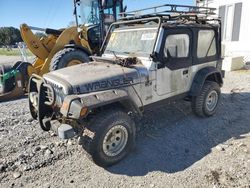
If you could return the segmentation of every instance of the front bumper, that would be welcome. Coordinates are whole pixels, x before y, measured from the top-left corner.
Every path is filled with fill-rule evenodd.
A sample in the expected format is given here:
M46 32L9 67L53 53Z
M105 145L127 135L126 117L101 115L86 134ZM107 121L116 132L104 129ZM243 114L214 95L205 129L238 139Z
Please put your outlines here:
M29 96L31 101L34 105L36 107L37 105L33 103L38 100L38 97L40 93L43 93L43 99L41 99L43 103L50 107L55 108L55 107L60 108L62 105L65 95L63 92L63 91L62 87L55 84L52 84L43 78L37 75L32 75L31 79L30 77L29 88Z
M128 99L128 94L126 90L118 89L114 89L105 91L101 91L93 93L84 94L76 95L64 95L62 101L58 104L58 90L45 79L37 75L33 75L30 79L29 90L29 102L30 110L31 114L34 119L38 119L40 125L43 130L48 131L52 129L56 131L61 138L67 138L72 136L75 131L77 134L78 124L82 125L89 113L90 113L97 108L113 103L123 101ZM54 121L61 121L58 123L57 128L53 128ZM59 123L61 122L72 124L73 122L72 126ZM74 124L77 123L77 125Z
M119 102L123 101L128 99L128 95L127 91L120 89L113 89L115 90L110 90L97 92L93 93L78 95L70 95L65 97L63 103L62 108L61 106L60 112L63 116L72 119L81 120L87 116L89 112L93 111L92 110L112 103Z
M57 120L53 120L50 122L51 126L51 130L57 134L59 138L64 139L69 139L74 137L78 134L77 133L71 125L67 124L62 124L58 121Z
M55 112L59 110L58 109L55 104L56 100L55 101L56 94L53 87L46 82L43 78L37 75L32 75L30 79L29 86L29 106L30 112L32 116L34 119L38 119L40 125L43 130L48 131L49 131L51 126L50 121L53 117Z

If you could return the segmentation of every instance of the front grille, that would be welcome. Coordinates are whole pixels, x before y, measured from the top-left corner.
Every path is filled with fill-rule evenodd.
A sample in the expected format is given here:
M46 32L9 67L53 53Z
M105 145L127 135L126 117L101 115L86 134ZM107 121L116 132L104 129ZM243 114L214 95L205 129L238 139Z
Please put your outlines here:
M53 105L55 101L55 96L54 98L55 94L53 90L51 86L50 88L48 84L47 87L45 85L46 89L45 92L46 104L51 106L52 105Z
M52 100L52 97L54 101L55 101L54 104L55 105L60 107L60 105L61 107L65 96L63 91L63 87L58 85L58 84L50 82L51 81L47 81L47 84L51 86L52 89L53 87L54 97L52 94L52 92L50 88L48 88L46 94L47 92L47 96L45 96L49 99L47 100Z

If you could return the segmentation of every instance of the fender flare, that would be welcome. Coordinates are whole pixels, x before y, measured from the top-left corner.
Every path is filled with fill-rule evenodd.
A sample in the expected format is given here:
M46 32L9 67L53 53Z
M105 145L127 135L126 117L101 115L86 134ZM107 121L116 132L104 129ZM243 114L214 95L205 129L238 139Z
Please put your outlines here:
M222 88L223 83L222 74L220 70L214 67L207 67L198 71L195 76L193 80L191 88L189 94L189 96L197 96L199 95L206 80L213 81L217 82Z
M136 114L141 114L140 110L136 107L135 103L131 100L127 92L127 91L120 89L115 89L113 90L103 91L88 95L85 94L81 95L76 95L72 96L72 95L65 97L63 106L67 106L69 108L61 108L60 111L65 117L76 119L81 119L80 114L80 112L83 107L87 107L89 112L90 111L101 107L107 107L107 106L112 104L116 104L120 105L126 109L126 110L131 111Z

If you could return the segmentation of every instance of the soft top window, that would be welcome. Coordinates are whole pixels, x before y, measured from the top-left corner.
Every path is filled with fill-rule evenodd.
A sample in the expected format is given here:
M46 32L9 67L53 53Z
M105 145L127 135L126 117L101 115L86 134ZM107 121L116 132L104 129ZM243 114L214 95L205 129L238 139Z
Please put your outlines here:
M197 53L197 57L200 58L210 57L216 55L216 43L215 34L214 30L200 30L198 33L198 40Z
M173 58L183 58L188 57L189 53L189 48L190 40L188 35L186 34L172 34L174 35L169 35L166 40L164 51L164 56L166 57L170 56Z

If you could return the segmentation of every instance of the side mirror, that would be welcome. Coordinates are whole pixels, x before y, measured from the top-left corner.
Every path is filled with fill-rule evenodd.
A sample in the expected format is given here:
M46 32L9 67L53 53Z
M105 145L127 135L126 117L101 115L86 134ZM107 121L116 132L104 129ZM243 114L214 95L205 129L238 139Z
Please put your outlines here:
M150 53L150 57L154 60L152 61L159 61L160 57L159 58L159 53L155 52L154 51L151 55Z

